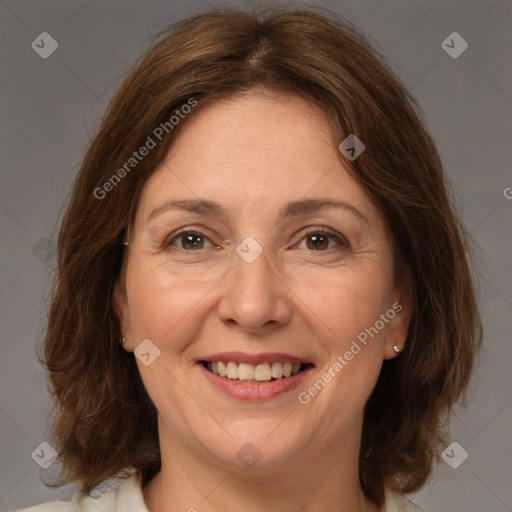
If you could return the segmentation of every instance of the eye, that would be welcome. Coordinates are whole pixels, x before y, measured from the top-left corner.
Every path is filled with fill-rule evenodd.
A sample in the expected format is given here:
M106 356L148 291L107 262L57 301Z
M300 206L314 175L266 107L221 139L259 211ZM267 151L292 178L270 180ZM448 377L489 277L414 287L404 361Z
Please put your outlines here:
M306 234L298 247L304 248L304 242L305 244L305 248L315 251L326 251L326 250L338 247L348 247L348 242L342 237L336 233L320 229L315 229Z
M205 248L205 244L211 243L207 237L201 233L193 231L187 230L189 231L182 231L172 236L165 242L164 247L172 249L175 248L181 249L187 251L197 251Z

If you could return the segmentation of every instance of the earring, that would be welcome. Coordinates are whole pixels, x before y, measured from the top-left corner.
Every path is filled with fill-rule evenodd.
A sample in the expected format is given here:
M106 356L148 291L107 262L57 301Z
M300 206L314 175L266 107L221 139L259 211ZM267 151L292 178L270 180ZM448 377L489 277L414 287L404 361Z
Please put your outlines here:
M394 345L393 348L394 352L398 354L399 352L400 354L400 348L396 345Z
M120 340L120 341L123 346L126 341L126 339L123 335Z

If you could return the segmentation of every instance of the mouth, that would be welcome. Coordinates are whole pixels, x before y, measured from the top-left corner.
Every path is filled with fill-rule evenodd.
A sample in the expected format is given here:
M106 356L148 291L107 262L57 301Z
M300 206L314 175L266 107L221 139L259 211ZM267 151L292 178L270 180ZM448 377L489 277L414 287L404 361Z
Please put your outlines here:
M208 371L222 378L241 383L252 383L257 384L271 382L281 379L286 379L294 376L314 366L308 363L276 362L265 362L258 364L245 363L232 361L199 361Z
M307 375L315 366L308 362L286 354L264 354L254 355L238 352L230 352L208 357L197 361L197 366L201 372L212 385L223 393L232 398L247 401L263 401L273 399L290 392L301 384Z

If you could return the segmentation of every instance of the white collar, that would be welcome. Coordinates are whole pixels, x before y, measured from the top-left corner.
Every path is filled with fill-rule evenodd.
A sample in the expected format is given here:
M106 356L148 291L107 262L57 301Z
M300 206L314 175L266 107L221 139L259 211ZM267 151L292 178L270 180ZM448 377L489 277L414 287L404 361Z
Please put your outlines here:
M139 473L134 473L124 480L114 479L109 483L100 485L98 489L108 491L102 493L100 497L95 499L84 493L78 493L73 496L72 502L78 511L83 512L98 512L98 509L104 512L149 512L145 504ZM404 496L397 492L387 490L385 502L381 512L421 512L421 510ZM121 482L116 489L112 487L121 480Z

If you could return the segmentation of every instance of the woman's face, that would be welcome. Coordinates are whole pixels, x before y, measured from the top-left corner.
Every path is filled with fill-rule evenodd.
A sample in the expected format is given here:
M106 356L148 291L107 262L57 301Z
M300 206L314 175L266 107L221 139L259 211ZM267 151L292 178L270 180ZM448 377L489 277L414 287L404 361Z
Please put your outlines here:
M384 359L394 357L393 345L403 348L410 317L409 301L401 289L394 287L392 245L382 217L375 205L340 162L336 142L331 141L326 117L311 104L294 96L250 94L208 104L193 114L176 139L165 162L150 176L141 195L125 261L124 285L116 290L115 305L129 352L135 350L138 367L147 390L158 411L162 451L184 449L217 464L243 469L256 463L263 468L336 453L349 445L357 452L364 405L374 387Z

